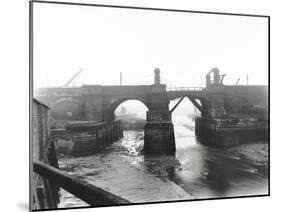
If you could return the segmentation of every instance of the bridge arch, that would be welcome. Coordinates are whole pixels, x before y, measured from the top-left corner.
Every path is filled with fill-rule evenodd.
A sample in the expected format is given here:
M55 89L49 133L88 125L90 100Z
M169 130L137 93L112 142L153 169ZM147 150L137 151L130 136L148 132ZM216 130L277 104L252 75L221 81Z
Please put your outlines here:
M83 105L78 99L71 97L63 97L65 98L60 98L53 103L51 107L51 113L54 119L59 120L78 120L83 119L84 115L83 109Z
M135 100L141 103L145 106L148 111L150 110L149 108L149 104L144 100L146 99L135 97L122 97L124 98L120 98L116 100L115 100L109 104L108 105L105 109L103 113L104 115L103 119L109 122L113 121L115 118L115 111L118 107L118 106L127 101L131 100Z

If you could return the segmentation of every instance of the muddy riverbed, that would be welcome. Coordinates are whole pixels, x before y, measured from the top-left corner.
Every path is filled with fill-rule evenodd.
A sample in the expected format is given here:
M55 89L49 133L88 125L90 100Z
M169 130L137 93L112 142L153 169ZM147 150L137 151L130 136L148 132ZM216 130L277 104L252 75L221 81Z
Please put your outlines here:
M124 137L109 147L102 153L91 156L83 157L66 157L59 160L59 164L60 168L73 176L93 184L135 203L147 202L200 199L210 198L264 194L268 193L268 175L267 144L262 141L254 144L249 144L227 149L217 149L204 146L197 141L192 127L188 128L181 125L175 127L176 147L176 156L146 156L142 154L143 142L143 131L124 131ZM85 206L87 204L65 191L61 189L61 202L59 207L72 207Z

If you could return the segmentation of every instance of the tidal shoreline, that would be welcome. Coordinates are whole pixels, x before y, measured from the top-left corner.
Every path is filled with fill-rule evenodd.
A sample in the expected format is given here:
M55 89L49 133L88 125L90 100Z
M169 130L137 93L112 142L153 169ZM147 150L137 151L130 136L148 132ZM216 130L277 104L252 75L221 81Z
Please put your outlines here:
M124 131L124 138L107 147L105 152L85 157L62 158L59 160L60 168L75 177L93 184L122 197L134 203L139 203L163 201L185 200L237 196L259 194L266 194L268 190L268 178L266 174L267 162L267 149L266 144L247 144L226 149L218 149L205 146L197 142L194 131L183 128L176 128L177 142L177 150L176 157L166 156L147 156L142 154L143 142L143 131ZM62 190L61 202L60 207L72 207L88 205ZM263 157L258 156L262 153Z

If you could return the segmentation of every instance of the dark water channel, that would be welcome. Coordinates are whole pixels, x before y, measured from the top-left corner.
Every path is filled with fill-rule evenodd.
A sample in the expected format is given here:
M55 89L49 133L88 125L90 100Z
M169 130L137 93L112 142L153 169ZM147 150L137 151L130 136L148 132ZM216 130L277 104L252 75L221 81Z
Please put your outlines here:
M253 157L246 157L237 150L233 149L219 149L207 147L199 143L195 136L193 127L175 126L176 144L176 156L147 156L142 154L143 140L143 132L139 131L124 131L124 138L114 144L103 153L93 156L74 158L66 158L60 159L59 163L61 168L76 177L82 179L99 186L109 191L135 202L142 202L209 198L239 196L250 195L267 194L268 190L267 161L261 161L256 158L261 157L255 151L254 146L247 146L248 150ZM63 191L61 207L70 207L80 206L85 204ZM258 145L268 145L264 143Z
M249 154L252 154L249 158L244 155L239 154L239 152L232 149L218 149L204 146L198 142L192 131L187 131L185 135L177 139L177 152L176 157L180 162L181 165L174 170L171 174L171 180L182 186L183 189L197 198L209 198L222 197L267 194L268 182L268 172L267 161L262 163L256 159L260 156L255 151L255 144L247 146ZM258 145L268 145L259 143Z

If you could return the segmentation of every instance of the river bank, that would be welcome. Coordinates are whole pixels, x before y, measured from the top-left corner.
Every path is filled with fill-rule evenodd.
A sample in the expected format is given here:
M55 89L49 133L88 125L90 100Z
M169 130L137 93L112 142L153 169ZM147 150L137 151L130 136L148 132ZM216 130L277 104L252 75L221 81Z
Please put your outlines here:
M124 137L122 140L115 143L110 147L106 149L104 153L86 157L62 158L59 161L60 168L76 178L84 180L101 188L124 198L134 203L154 202L193 199L193 197L183 190L180 186L169 180L166 168L174 167L176 162L171 162L170 157L165 160L158 158L157 162L165 164L165 166L161 166L155 164L154 158L145 158L140 152L143 145L143 132L132 131L128 133L124 133ZM61 191L61 202L60 207L73 207L83 206L88 205L65 191ZM132 139L136 140L139 142L132 142ZM157 166L159 168L152 168Z
M199 143L195 137L193 129L188 130L184 127L175 127L177 153L175 157L171 156L148 156L142 154L143 142L143 131L124 131L124 137L110 146L102 153L87 157L71 158L61 158L59 161L60 168L75 177L86 181L122 197L134 203L182 200L186 200L221 197L228 197L250 195L267 194L268 190L268 177L266 173L267 162L267 147L263 144L249 144L228 149L218 149L205 146ZM61 202L60 207L75 207L88 205L62 190Z
M236 147L233 147L227 150L238 156L244 157L256 164L258 165L267 166L268 166L268 143L266 142L257 142L255 143L243 144Z

